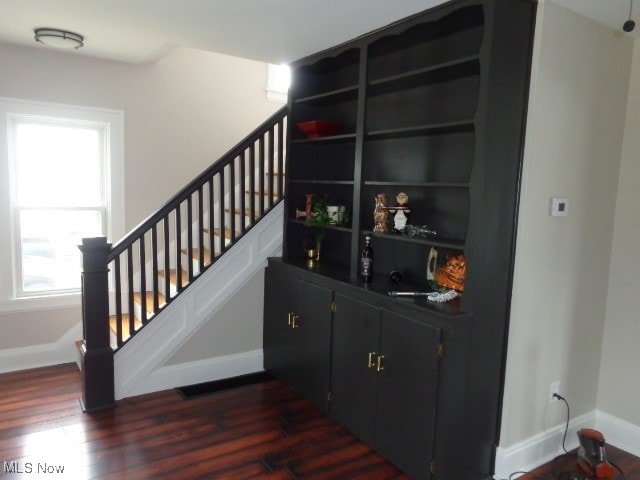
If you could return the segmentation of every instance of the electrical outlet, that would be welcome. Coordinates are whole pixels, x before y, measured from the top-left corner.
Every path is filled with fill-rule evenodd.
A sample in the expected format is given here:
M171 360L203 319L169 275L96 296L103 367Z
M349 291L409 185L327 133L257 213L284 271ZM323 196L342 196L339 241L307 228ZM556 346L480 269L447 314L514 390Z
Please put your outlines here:
M553 395L558 394L559 394L560 388L560 381L555 381L550 384L549 397L549 402L553 402L559 399Z

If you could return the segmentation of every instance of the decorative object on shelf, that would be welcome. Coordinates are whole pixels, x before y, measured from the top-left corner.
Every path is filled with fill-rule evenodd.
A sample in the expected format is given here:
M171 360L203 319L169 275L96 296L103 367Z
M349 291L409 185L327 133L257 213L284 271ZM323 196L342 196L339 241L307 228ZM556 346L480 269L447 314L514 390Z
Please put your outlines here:
M305 219L307 218L307 214L306 211L300 210L296 208L295 215L295 219L297 220L303 218L301 219Z
M401 232L403 235L414 238L424 238L426 239L436 237L437 233L435 229L433 229L426 225L420 226L409 225L407 224Z
M373 217L374 219L374 227L373 231L379 233L388 233L388 219L389 213L387 208L388 204L388 199L386 193L381 193L376 195L374 199L375 205Z
M346 207L343 202L339 199L334 197L328 197L327 202L327 212L330 218L333 225L347 225L350 219Z
M363 249L361 253L360 262L360 280L364 283L368 283L372 280L373 272L373 250L370 245L371 239L371 235L366 233L365 237L365 241Z
M349 220L345 208L345 214L342 216L341 223L336 223L333 218L328 214L327 201L324 196L312 195L313 203L313 207L304 224L306 227L314 227L316 230L315 240L316 260L320 260L320 255L321 245L326 235L326 228L330 226L344 226ZM307 195L307 200L309 200L309 195Z
M314 261L319 260L319 253L320 253L317 242L311 239L303 239L303 249L305 252L306 258L310 266L312 266Z
M464 255L458 251L444 249L439 250L434 247L430 250L428 261L427 272L427 281L435 288L440 288L453 289L460 293L464 292L464 286L466 278L466 260Z
M404 192L400 192L396 197L397 204L393 207L388 207L388 210L393 216L394 225L393 230L396 233L400 233L404 231L411 209L408 204L409 197Z
M297 124L298 128L306 134L310 139L324 137L333 134L341 128L341 124L336 122L323 121L317 120L312 121L302 122Z
M456 290L452 289L453 290L449 290L442 292L431 292L431 294L427 296L427 300L432 302L441 303L445 303L452 300L456 298L460 295Z
M314 194L305 194L306 200L306 208L305 215L306 213L305 219L308 220L311 218L311 214L313 207L313 202Z
M387 292L389 296L397 298L406 298L425 297L429 301L440 303L444 303L457 298L460 294L454 290L449 290L445 291L433 291L429 292L411 291L389 291Z
M390 280L394 283L399 283L401 282L403 277L402 276L401 272L395 269L394 269L390 271L388 275Z

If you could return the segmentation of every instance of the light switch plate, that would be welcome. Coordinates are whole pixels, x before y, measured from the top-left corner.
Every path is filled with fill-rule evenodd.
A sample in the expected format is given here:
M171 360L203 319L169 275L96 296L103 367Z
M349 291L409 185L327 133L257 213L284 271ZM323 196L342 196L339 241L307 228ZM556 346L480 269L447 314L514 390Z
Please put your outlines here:
M551 198L551 205L550 216L569 216L569 199L565 198Z

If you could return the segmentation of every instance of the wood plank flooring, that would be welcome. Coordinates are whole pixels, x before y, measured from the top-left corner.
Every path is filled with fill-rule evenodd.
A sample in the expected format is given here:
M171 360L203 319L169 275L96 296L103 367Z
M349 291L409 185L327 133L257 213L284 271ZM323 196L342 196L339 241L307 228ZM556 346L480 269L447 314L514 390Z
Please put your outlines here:
M278 381L270 381L184 400L174 389L122 400L115 409L83 414L78 403L81 389L80 375L75 365L63 365L0 375L0 476L11 472L6 479L62 478L75 480L88 479L187 479L346 480L409 479L383 458Z
M568 454L560 457L540 467L526 475L520 476L518 480L571 480L571 473L578 473L580 472L576 465L577 451L573 450ZM640 458L634 456L626 452L611 445L606 445L606 455L608 460L616 464L624 473L624 477L618 475L615 480L636 480L640 479Z
M149 479L202 479L231 480L255 479L278 480L358 480L409 479L383 458L278 381L270 381L187 399L172 390L121 400L115 409L83 414L78 403L81 389L80 375L75 365L63 365L0 375L0 477L11 479ZM524 476L519 480L557 480L564 472L575 471L575 451ZM626 480L640 479L640 459L612 446L607 446L607 456L624 470Z

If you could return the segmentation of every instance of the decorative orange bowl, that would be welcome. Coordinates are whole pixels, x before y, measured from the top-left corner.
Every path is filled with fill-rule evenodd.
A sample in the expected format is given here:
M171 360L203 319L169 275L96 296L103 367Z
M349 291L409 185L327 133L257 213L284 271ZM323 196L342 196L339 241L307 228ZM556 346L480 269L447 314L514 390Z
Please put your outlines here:
M330 135L338 131L341 127L340 123L325 121L316 120L312 121L302 122L297 124L298 128L304 132L310 138L318 138Z

